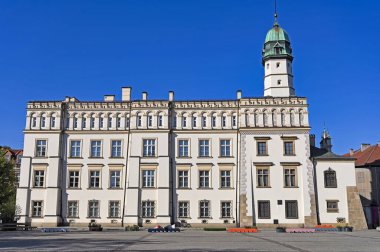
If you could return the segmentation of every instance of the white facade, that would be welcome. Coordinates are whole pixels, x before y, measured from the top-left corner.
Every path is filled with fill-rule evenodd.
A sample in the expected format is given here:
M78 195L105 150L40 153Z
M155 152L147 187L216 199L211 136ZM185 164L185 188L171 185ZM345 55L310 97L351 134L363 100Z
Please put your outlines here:
M264 98L244 98L239 90L236 99L200 101L175 101L173 92L169 92L169 100L149 100L147 93L143 93L142 100L131 100L131 88L122 88L122 99L117 102L113 96L106 95L103 102L84 102L68 97L63 101L34 101L28 103L20 184L17 193L17 204L21 207L20 222L30 222L34 225L52 226L67 222L73 225L87 225L93 218L104 225L172 223L183 220L194 225L268 225L278 224L294 226L315 225L318 218L320 223L335 223L337 216L350 220L346 187L355 185L353 160L342 162L312 161L309 134L308 104L306 98L294 96L293 79L290 58L277 56L263 61L265 71ZM325 189L323 174L328 167L336 170L337 187ZM340 205L333 212L321 206L331 197Z

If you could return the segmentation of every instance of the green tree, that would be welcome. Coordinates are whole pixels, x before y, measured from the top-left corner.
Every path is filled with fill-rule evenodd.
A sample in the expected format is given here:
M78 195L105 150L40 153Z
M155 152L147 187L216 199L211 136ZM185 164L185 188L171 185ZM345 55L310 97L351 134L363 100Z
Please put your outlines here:
M15 176L13 166L11 162L7 161L4 155L5 153L4 149L0 149L0 218L4 224L5 223L14 221L15 214L16 208L16 191Z

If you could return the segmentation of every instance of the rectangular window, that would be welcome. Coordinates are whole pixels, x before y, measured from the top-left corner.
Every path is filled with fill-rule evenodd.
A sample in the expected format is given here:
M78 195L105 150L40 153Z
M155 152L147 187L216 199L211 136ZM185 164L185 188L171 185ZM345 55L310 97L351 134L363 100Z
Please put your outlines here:
M182 119L182 127L187 127L187 119L185 115Z
M115 158L116 157L121 157L122 155L122 141L120 140L112 140L111 143L112 148L111 152L111 156Z
M97 141L99 140L95 141L91 141L91 157L101 157L101 141Z
M199 156L202 157L209 157L210 155L210 149L209 151L210 147L210 141L208 140L199 140Z
M144 139L143 142L143 156L146 157L154 157L156 154L156 140L154 139Z
M188 188L189 186L188 181L189 183L189 171L187 170L179 170L178 173L178 187L181 188Z
M200 218L209 218L210 216L210 201L206 200L201 200L203 201L200 201L199 205L200 209L199 214L200 212Z
M324 172L325 188L337 188L336 172L329 168L330 169Z
M110 188L120 188L121 182L120 184L121 180L121 171L110 171Z
M45 140L37 140L36 143L36 157L45 157L46 155L47 141Z
M158 120L158 126L161 127L163 126L163 116L161 115L159 115Z
M210 186L209 179L210 181L210 171L206 170L208 171L201 170L200 172L199 170L199 187L202 188L209 188Z
M229 170L222 170L224 171L220 171L220 178L221 184L221 188L230 188L231 186L231 171Z
M270 219L270 201L258 201L258 218L261 219Z
M269 168L258 168L257 171L257 186L260 187L269 187Z
M78 201L68 201L68 216L66 217L71 218L77 218L79 216L78 205Z
M155 185L155 170L143 170L143 187L154 187Z
M35 170L34 173L34 187L44 187L44 183L45 171L43 170Z
M231 206L231 202L229 201L222 201L221 204L221 217L224 218L230 218L232 217L231 210L232 209Z
M69 188L79 188L79 171L69 171Z
M223 157L230 157L231 155L231 141L229 140L220 140L220 156Z
M287 187L296 187L296 168L285 168L284 171L284 186Z
M89 188L100 188L100 171L90 171L90 179Z
M71 141L70 152L70 157L81 157L81 142L76 140L77 141Z
M186 218L190 217L189 212L190 214L190 203L187 201L179 201L178 206L178 218Z
M284 144L284 155L295 155L294 152L294 142L292 141L285 141Z
M298 217L298 206L297 201L285 201L285 217L289 219L297 219Z
M178 156L181 157L189 157L189 140L179 140L178 143L179 148L178 151Z
M91 200L90 202L89 200L88 207L88 217L91 218L98 218L100 216L99 211L99 201L97 200Z
M120 201L109 201L109 217L112 218L119 218L120 216Z
M327 205L327 212L330 213L335 213L339 212L338 205L338 200L328 200L326 201Z
M259 156L263 156L268 155L267 152L267 142L263 141L259 142L257 142L257 155Z
M41 201L32 201L32 207L33 205L32 212L32 217L42 217L43 202Z
M155 214L155 202L151 201L143 201L142 204L142 217L145 218L154 218Z

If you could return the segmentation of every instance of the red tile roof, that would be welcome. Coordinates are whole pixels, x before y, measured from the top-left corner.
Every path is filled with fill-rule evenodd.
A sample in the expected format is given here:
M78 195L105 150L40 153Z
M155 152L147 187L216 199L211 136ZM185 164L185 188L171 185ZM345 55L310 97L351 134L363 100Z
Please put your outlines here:
M345 154L345 156L350 156L356 158L355 165L356 167L371 166L380 166L380 147L377 143L376 145L370 146L363 150L363 151L359 149L360 150L355 151L351 156L350 153Z

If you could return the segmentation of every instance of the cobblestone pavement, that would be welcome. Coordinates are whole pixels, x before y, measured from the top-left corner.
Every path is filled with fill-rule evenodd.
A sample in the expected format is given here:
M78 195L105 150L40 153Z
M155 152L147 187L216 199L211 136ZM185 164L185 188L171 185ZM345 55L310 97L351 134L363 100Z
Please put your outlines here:
M79 232L79 231L64 233L44 233L37 231L21 232L0 232L0 251L23 251L27 250L46 251L102 251L118 251L122 250L135 251L157 251L161 250L184 251L296 251L300 252L317 251L326 251L330 252L337 251L380 251L380 232L373 230L348 233L343 232L331 233L297 234L276 233L273 231L264 231L257 233L243 233L209 232L197 230L187 230L180 233L147 233L146 231L132 232L114 231L92 232Z

